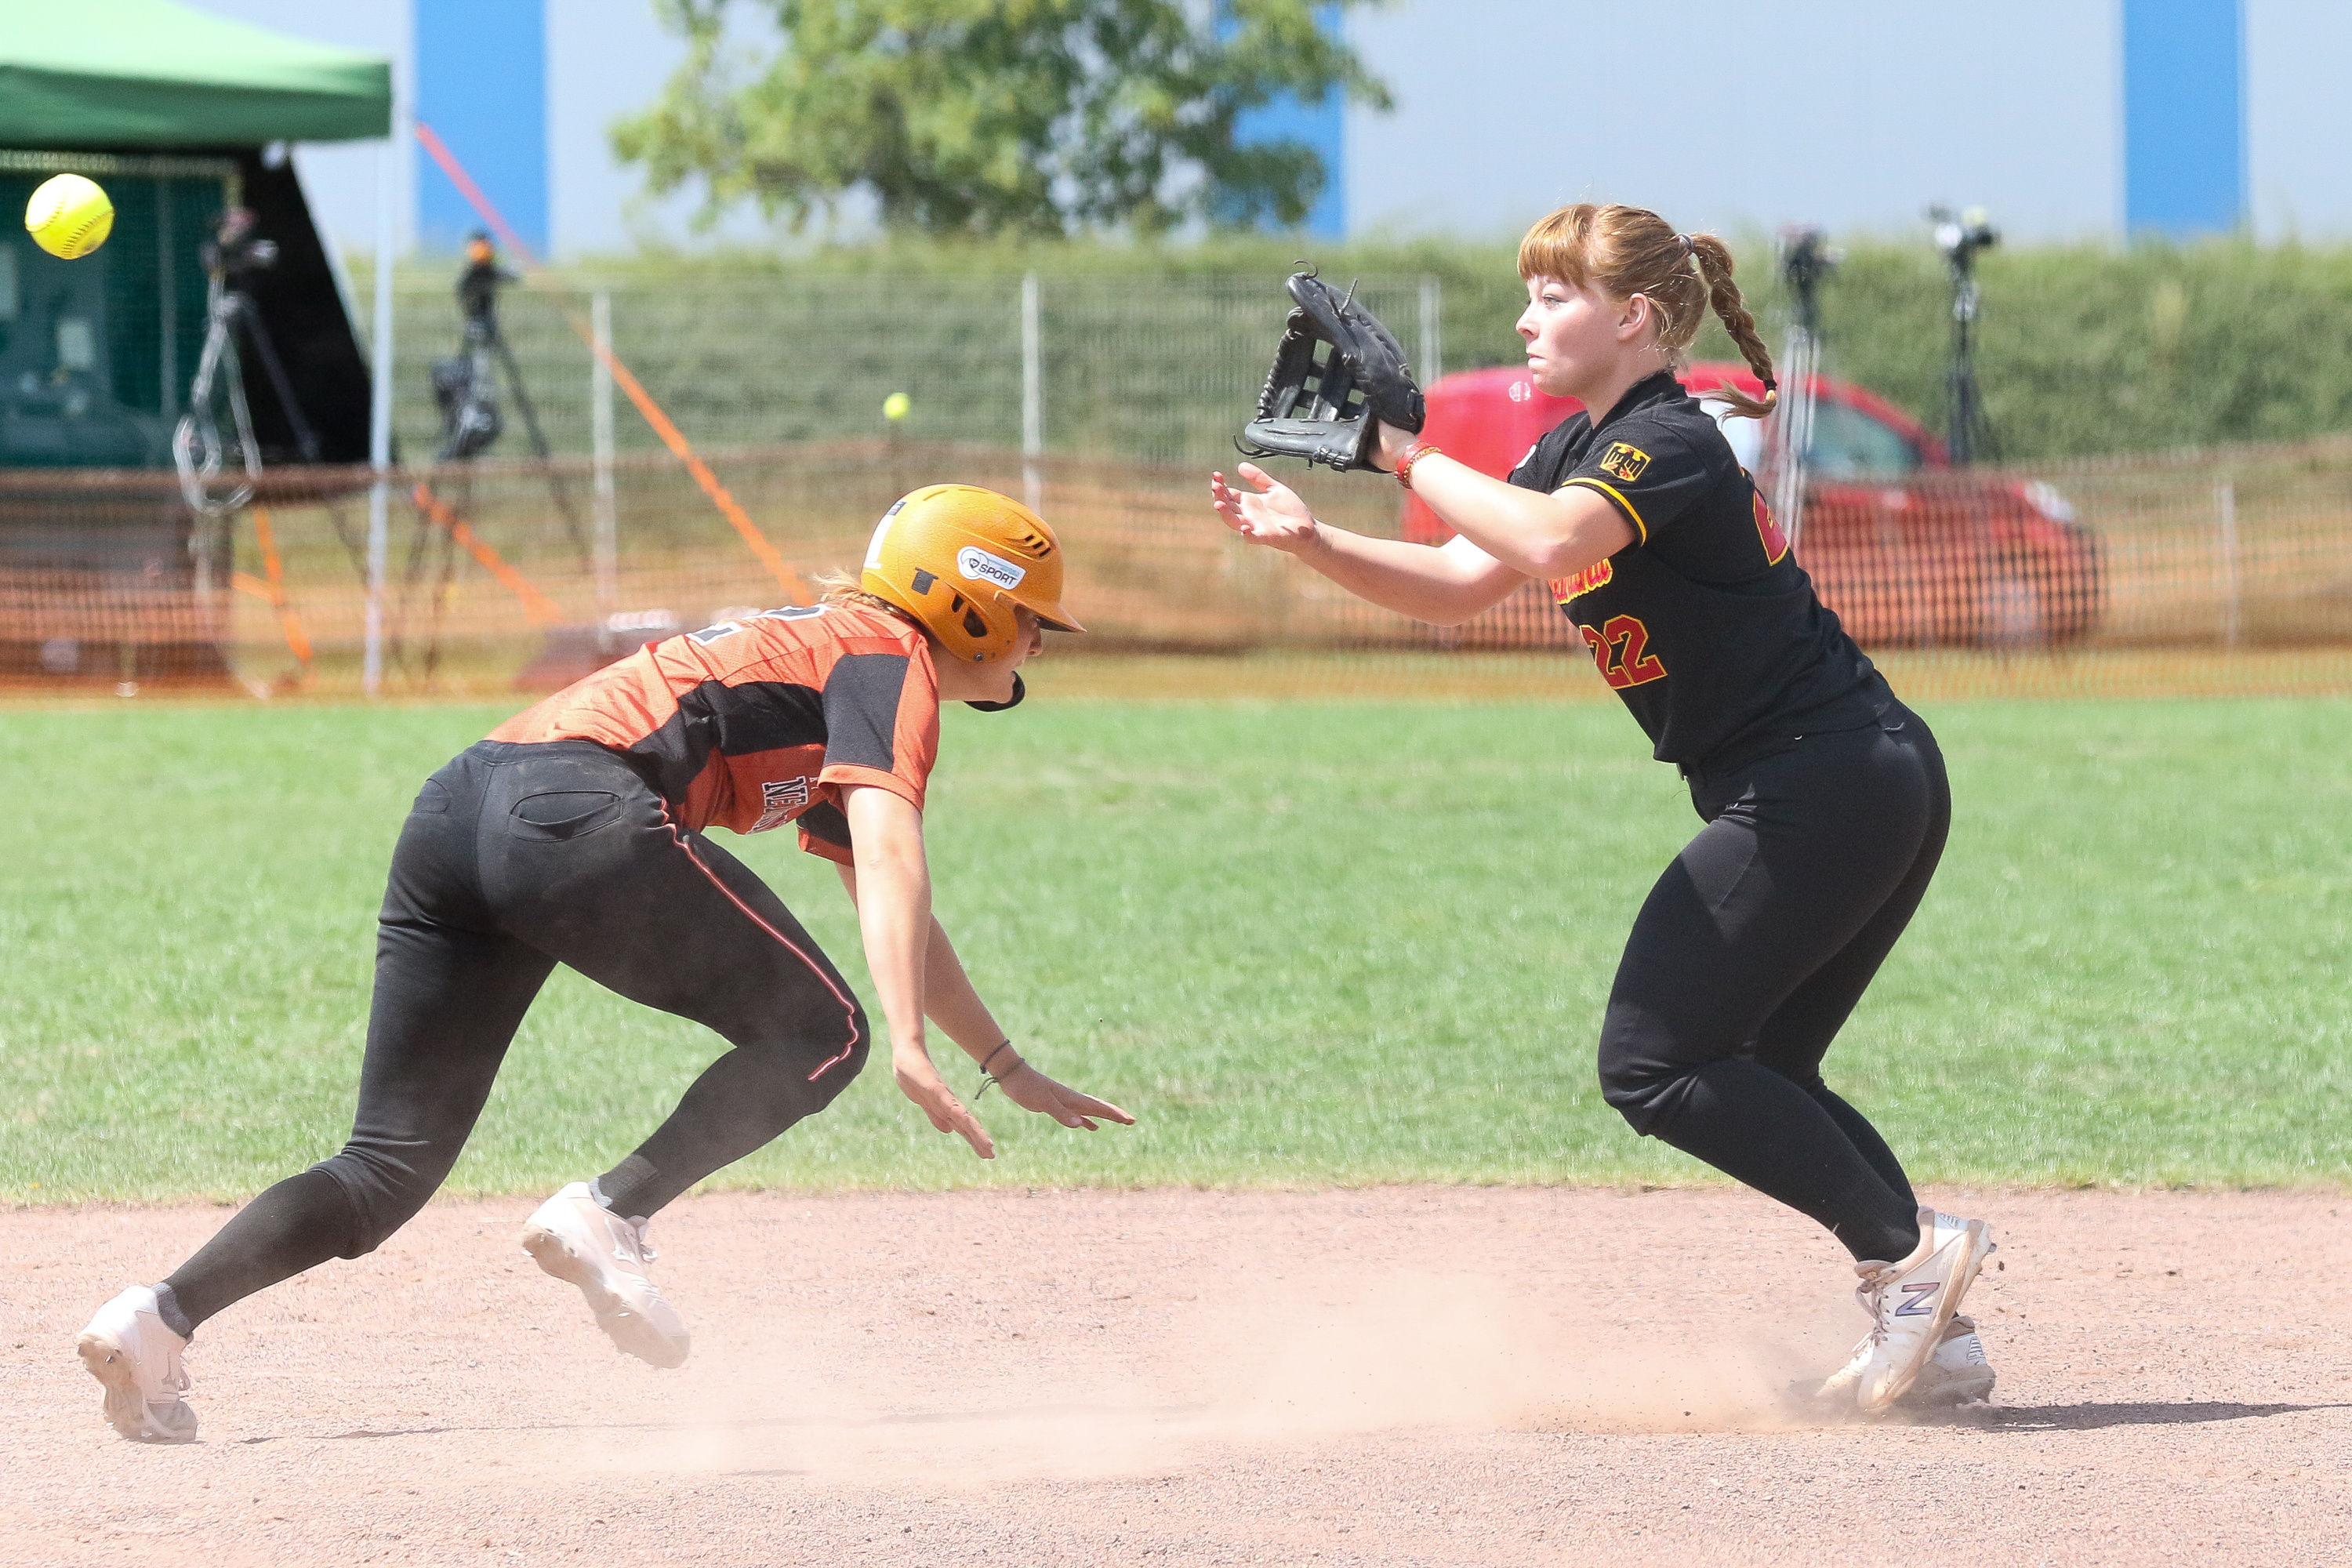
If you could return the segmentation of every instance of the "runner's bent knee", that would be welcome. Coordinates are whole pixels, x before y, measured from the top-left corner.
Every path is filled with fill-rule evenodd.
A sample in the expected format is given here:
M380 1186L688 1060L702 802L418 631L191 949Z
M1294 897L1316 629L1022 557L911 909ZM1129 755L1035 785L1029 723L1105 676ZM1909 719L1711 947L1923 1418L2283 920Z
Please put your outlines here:
M332 1157L311 1167L332 1177L341 1185L352 1212L352 1229L347 1247L336 1255L352 1259L373 1252L424 1207L448 1174L464 1140L447 1147L391 1147L354 1141Z

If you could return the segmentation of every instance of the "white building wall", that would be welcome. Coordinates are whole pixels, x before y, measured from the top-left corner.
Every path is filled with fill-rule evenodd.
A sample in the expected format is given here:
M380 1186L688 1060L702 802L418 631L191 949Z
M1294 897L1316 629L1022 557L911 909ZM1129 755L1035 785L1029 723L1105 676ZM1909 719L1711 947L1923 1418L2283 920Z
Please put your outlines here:
M755 217L737 214L712 237L698 237L690 224L699 193L651 198L639 171L621 164L610 151L609 125L649 104L686 54L683 41L659 26L650 0L548 0L548 112L551 246L559 258L632 251L646 244L693 247L724 241L758 242L768 231ZM395 90L405 109L414 75L414 18L410 0L192 0L197 8L294 36L387 56L394 61ZM321 229L346 252L373 249L377 143L353 143L299 147L296 159ZM417 162L413 148L403 147L394 163L396 232L401 249L412 248L415 233ZM746 38L761 37L749 6L740 6Z
M2352 235L2352 123L2345 107L2344 84L2352 68L2352 7L2338 0L2244 0L2248 126L2248 198L2255 234L2264 241L2341 239Z
M1405 0L1349 16L1349 37L1398 99L1391 116L1350 110L1346 162L1351 226L1359 232L1401 230L1512 237L1553 206L1579 199L1618 200L1653 207L1683 226L1736 229L1810 221L1843 231L1916 232L1930 202L1986 205L2003 229L2021 237L2061 239L2114 235L2120 222L2119 9L2115 0L1974 0L1967 6L1902 0L1808 0L1801 7L1745 0L1686 0L1641 12L1572 0Z

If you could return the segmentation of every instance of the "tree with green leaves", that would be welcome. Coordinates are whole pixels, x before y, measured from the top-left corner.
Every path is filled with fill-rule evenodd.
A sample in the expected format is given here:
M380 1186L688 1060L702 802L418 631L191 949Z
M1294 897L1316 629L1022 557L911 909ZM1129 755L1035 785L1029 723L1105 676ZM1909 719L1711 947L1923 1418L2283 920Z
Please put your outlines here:
M1302 221L1328 177L1316 150L1294 140L1237 142L1236 121L1282 94L1316 103L1333 91L1385 110L1391 97L1344 42L1318 26L1317 12L1379 2L1372 0L742 0L774 11L783 42L772 58L748 69L725 41L729 0L657 0L667 21L688 39L689 56L649 110L615 127L613 142L622 159L645 165L655 191L668 192L698 176L708 186L707 217L749 198L800 231L856 192L871 195L887 229L930 234L1057 236L1086 229L1156 236L1195 217L1226 227Z

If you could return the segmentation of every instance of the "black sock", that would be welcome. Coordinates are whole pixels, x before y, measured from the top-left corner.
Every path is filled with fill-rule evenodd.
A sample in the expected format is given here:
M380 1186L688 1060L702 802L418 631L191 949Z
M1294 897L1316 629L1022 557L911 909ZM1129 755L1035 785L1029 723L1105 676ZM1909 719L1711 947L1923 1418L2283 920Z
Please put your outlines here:
M660 1174L653 1163L639 1153L634 1153L591 1184L591 1190L612 1214L634 1223L647 1218L674 1194L660 1193Z
M166 1282L154 1287L159 1319L165 1328L184 1340L193 1339L194 1326L185 1316L170 1284Z
M765 1146L830 1097L811 1089L794 1069L781 1066L776 1052L738 1047L722 1055L690 1085L675 1110L634 1153L597 1180L596 1188L614 1214L631 1220L651 1216L707 1175Z
M1917 1245L1916 1205L1885 1182L1825 1107L1789 1079L1749 1059L1735 1058L1710 1064L1693 1074L1674 1118L1653 1131L1660 1139L1812 1218L1836 1235L1856 1260L1896 1260L1907 1256Z
M315 1167L277 1184L251 1201L158 1289L169 1291L190 1335L197 1325L232 1303L334 1257L355 1255L356 1217L341 1182Z

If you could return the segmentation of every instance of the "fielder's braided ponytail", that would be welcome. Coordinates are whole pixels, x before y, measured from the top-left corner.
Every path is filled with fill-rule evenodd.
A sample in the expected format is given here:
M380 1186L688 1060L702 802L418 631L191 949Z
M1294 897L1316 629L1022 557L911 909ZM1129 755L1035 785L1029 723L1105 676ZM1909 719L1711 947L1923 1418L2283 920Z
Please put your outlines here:
M1733 278L1734 262L1727 247L1712 233L1689 236L1694 260L1707 289L1709 303L1748 363L1762 383L1766 393L1760 402L1729 384L1715 389L1711 395L1728 404L1735 412L1752 418L1763 418L1778 402L1777 384L1771 357L1757 331L1756 324Z

